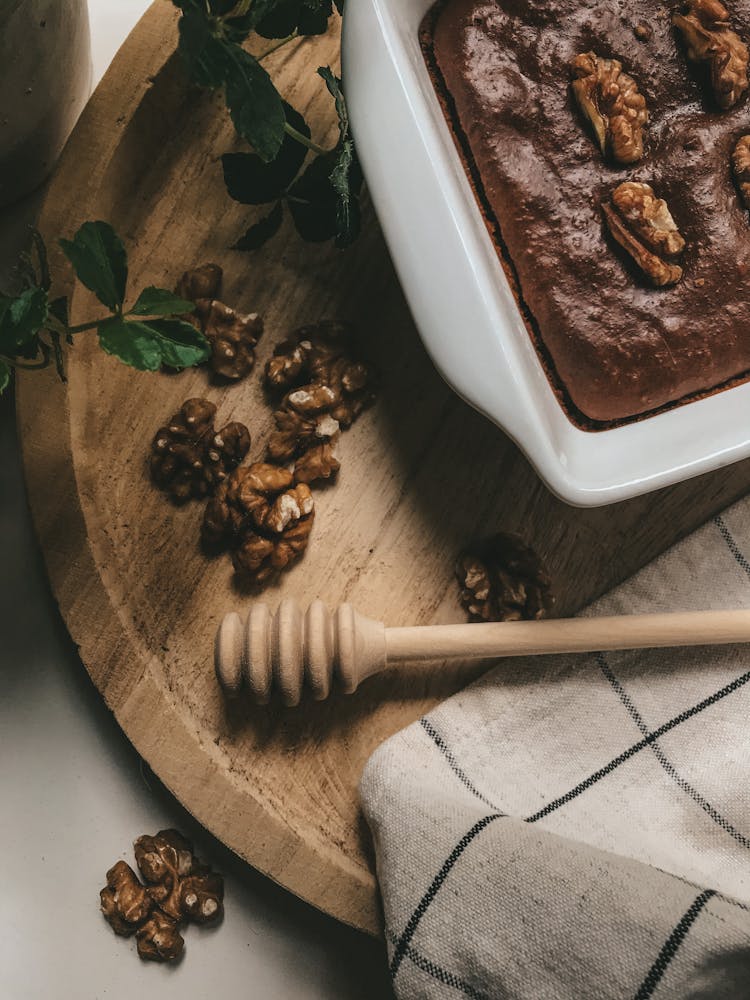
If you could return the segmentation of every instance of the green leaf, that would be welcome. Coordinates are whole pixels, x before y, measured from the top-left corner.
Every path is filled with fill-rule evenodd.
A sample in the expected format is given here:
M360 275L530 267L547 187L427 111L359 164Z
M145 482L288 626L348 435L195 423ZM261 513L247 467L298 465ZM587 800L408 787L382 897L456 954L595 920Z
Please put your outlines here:
M179 37L178 50L186 65L191 81L198 86L215 89L223 85L226 79L228 58L224 41L215 36L204 5L193 0L186 0L178 5L184 10L179 25Z
M286 38L296 30L303 0L278 0L272 4L266 4L266 13L256 22L255 29L258 34L265 38L272 39Z
M247 140L261 159L267 162L271 161L279 154L285 135L284 128L286 121L282 100L268 74L253 56L237 46L231 46L232 56L226 81L226 99L235 128L239 135Z
M342 248L350 245L356 238L360 229L359 193L362 182L362 177L352 141L347 139L340 150L336 164L330 175L330 182L337 196L337 226L336 245Z
M275 39L285 38L296 31L302 36L324 34L328 28L328 21L333 12L332 0L278 0L271 4L266 4L266 9L260 17L256 16L255 31L264 38Z
M334 237L337 232L337 196L330 182L330 174L336 162L336 153L331 153L314 159L298 180L290 188L288 194L288 205L296 227L303 239L313 242L323 242Z
M120 310L124 301L128 271L126 251L120 239L109 224L99 221L84 223L71 241L61 239L60 245L73 266L80 281L96 295L99 300L113 312Z
M303 0L297 27L299 34L304 36L325 34L328 29L328 22L333 12L332 0Z
M172 292L158 287L150 286L141 292L136 302L129 312L129 315L146 316L174 316L193 312L196 304L180 298Z
M157 371L162 365L162 353L158 340L149 326L137 321L128 322L115 316L99 325L98 332L100 346L105 352L116 357L126 364L139 370Z
M163 363L175 369L180 369L195 366L207 360L211 352L210 344L202 332L190 323L176 319L159 319L148 322L148 326L156 334L161 347Z
M253 205L264 204L278 199L298 174L308 153L307 148L286 134L280 152L270 163L264 163L258 155L245 153L230 153L222 156L225 183L229 194L235 200L243 204ZM309 138L311 133L303 117L284 101L286 121L299 132Z
M339 123L339 141L337 145L335 162L330 174L330 182L337 198L336 215L337 219L336 246L343 247L350 245L359 233L360 221L359 196L363 181L361 169L351 136L348 112L340 79L335 76L329 67L320 67L318 71L334 100Z
M128 321L115 317L100 324L98 329L99 341L102 349L130 366L139 370L157 371L164 363L174 368L184 368L198 364L207 359L210 353L210 346L202 333L189 323L174 319L159 319L146 322L137 320Z
M5 362L0 361L0 396L6 390L10 383L10 376L11 374L10 369Z
M248 229L244 236L237 241L232 248L239 251L251 251L261 248L279 229L283 220L283 203L278 201L270 213Z
M349 138L349 121L348 112L342 88L342 82L340 78L336 77L329 66L325 67L319 67L317 71L324 81L329 92L334 98L336 112L338 117L340 140L342 142Z
M0 354L10 357L34 358L38 354L39 348L38 334L47 320L49 309L47 294L43 288L34 287L28 288L15 298L7 297L0 298Z
M237 44L242 44L254 29L255 24L258 19L258 15L253 6L248 13L241 16L229 18L224 21L224 27L225 35L228 40Z

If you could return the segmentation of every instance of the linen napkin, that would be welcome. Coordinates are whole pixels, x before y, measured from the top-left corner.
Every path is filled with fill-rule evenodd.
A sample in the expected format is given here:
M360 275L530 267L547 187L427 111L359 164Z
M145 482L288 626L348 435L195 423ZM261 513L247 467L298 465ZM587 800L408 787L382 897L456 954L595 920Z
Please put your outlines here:
M374 840L394 990L399 998L522 998L530 1000L750 998L750 646L608 653L509 660L379 747L366 765L359 791ZM750 497L708 523L586 611L587 615L750 607Z

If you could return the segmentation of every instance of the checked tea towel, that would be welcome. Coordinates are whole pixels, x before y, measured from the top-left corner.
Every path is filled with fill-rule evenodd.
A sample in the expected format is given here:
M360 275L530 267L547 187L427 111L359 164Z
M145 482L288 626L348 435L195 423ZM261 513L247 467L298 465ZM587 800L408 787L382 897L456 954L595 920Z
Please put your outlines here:
M750 646L564 656L506 662L377 749L367 764L359 789L376 848L392 979L398 998L565 1000L685 1000L689 998L750 998ZM750 497L713 520L585 612L598 615L750 606Z

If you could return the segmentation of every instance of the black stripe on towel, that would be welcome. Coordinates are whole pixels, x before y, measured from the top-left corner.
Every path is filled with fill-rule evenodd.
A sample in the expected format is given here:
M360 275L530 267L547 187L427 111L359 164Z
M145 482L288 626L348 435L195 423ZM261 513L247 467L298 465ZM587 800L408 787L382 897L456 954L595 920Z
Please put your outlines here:
M744 848L750 848L750 839L739 831L693 786L684 778L679 773L659 744L655 741L650 745L654 755L665 771L686 794L707 813L714 822ZM642 734L647 737L649 729L635 704L613 671L604 653L598 652L595 656L600 669L618 695L624 707Z
M406 956L413 964L436 980L455 989L474 1000L490 1000L487 996L454 973L445 969L419 952L413 946L409 945L406 950ZM397 937L389 932L388 937L394 946L397 942Z
M740 567L750 576L750 563L742 552L729 528L721 515L717 515L714 519L714 523L718 529L728 548Z
M442 885L470 843L492 822L502 816L498 813L493 813L482 818L465 834L453 849L412 914L394 949L390 965L390 976L394 979L419 924Z
M549 803L533 815L527 818L525 822L534 823L570 802L646 747L650 746L666 733L741 688L750 681L750 670L691 708L684 711L649 734L643 739L629 748L568 792Z
M634 1000L647 1000L651 997L692 926L710 898L716 894L713 890L706 890L696 898L677 924L660 951L655 961L635 995Z
M433 741L460 782L477 798L492 809L497 810L496 806L479 791L457 761L452 751L448 746L443 738L428 718L424 717L419 720L422 728Z

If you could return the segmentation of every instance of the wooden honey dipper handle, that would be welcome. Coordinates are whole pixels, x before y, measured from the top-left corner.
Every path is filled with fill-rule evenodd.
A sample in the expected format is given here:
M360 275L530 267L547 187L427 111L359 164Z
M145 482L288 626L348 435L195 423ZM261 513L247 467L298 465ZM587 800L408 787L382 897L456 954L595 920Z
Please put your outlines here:
M625 616L388 628L359 614L348 604L342 604L332 615L321 601L314 601L304 615L296 601L284 599L273 616L265 604L253 604L244 622L238 613L227 614L216 636L215 659L217 678L225 692L236 695L245 684L257 703L267 703L275 689L285 705L298 705L305 685L317 701L328 697L335 679L338 688L351 694L362 680L395 664L411 660L471 659L621 649L691 646L750 642L750 610L684 612Z

